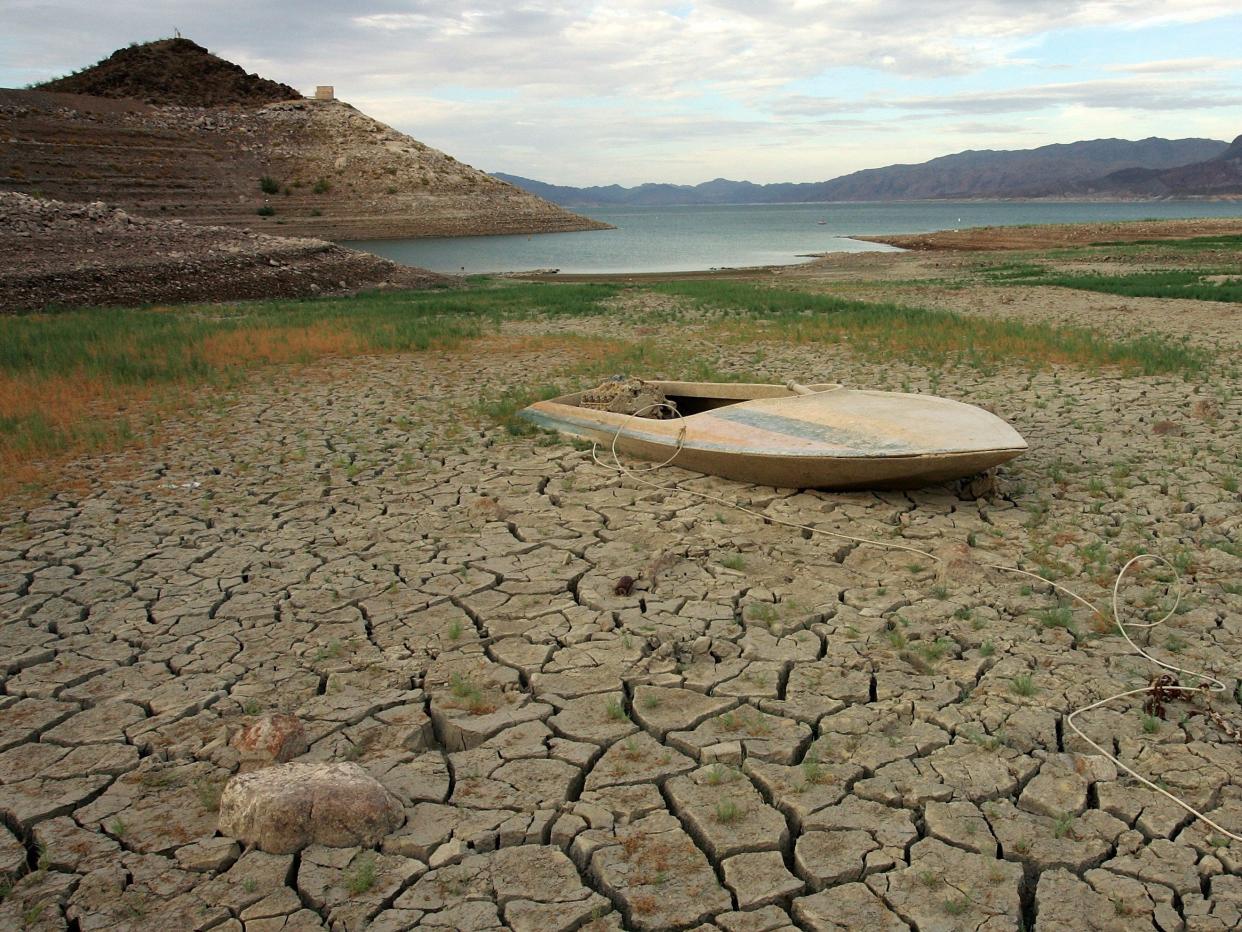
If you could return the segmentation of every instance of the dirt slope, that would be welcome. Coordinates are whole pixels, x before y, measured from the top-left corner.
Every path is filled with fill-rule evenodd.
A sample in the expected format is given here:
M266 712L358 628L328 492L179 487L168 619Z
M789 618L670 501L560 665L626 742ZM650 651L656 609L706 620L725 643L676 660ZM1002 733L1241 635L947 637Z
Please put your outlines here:
M48 307L89 306L307 296L385 286L415 288L447 284L454 280L319 240L275 237L243 230L198 226L179 221L139 218L103 203L69 204L0 191L0 314L40 310Z

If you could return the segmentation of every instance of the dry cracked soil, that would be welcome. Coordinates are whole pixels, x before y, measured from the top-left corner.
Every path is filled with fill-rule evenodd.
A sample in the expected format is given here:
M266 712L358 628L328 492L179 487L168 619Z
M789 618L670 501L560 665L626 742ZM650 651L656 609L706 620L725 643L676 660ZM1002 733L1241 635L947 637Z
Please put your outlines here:
M686 351L767 377L932 391L996 409L1023 433L1032 448L988 485L837 494L748 487L665 468L656 489L598 466L588 452L543 436L512 437L470 414L476 397L563 372L573 332L591 340L636 329L622 301L610 319L517 323L457 351L341 360L276 374L183 425L162 448L74 466L92 482L29 507L6 507L0 532L0 873L7 873L0 928L264 930L373 929L1033 930L1231 930L1242 924L1242 848L1128 777L1066 727L1067 713L1097 698L1146 684L1155 671L1101 619L1037 581L987 569L992 562L1052 575L1103 607L1123 557L1144 547L1175 562L1188 593L1169 623L1136 636L1156 654L1235 682L1242 631L1236 384L1075 370L937 368L857 357L844 346L713 345L691 320L677 334ZM373 849L311 847L287 856L246 849L217 831L218 794L239 764L228 738L258 715L278 710L300 718L310 746L299 761L356 761L400 800L404 822ZM1236 831L1242 831L1242 749L1193 703L1170 703L1164 718L1145 717L1137 699L1089 714L1083 726L1119 757ZM792 530L693 496L691 489L721 494L769 517L927 550L931 558ZM1120 591L1133 618L1162 614L1170 582L1147 570L1125 578ZM1236 720L1232 695L1214 707Z

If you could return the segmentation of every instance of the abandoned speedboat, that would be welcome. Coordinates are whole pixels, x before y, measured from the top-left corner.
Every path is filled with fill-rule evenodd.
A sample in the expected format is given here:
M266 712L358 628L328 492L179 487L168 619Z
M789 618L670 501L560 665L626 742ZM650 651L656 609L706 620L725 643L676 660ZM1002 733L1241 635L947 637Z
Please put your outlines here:
M972 475L1010 460L1028 449L1025 441L1007 422L978 407L931 395L848 389L839 384L788 385L643 381L636 408L599 401L599 390L571 394L532 404L521 415L540 427L614 447L621 453L754 484L790 488L915 487Z

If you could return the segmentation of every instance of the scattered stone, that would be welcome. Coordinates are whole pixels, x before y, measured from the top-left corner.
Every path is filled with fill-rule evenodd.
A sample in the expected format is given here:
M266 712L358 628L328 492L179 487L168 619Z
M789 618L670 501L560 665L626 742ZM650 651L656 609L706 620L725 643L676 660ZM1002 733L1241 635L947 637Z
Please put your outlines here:
M240 754L240 772L244 773L275 764L285 763L305 753L309 747L302 723L296 716L280 713L262 716L236 734L230 743Z

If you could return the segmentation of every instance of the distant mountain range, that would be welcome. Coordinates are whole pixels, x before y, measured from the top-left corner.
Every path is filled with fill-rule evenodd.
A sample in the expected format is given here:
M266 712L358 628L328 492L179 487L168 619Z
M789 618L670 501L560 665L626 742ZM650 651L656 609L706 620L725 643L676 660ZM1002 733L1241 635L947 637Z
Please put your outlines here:
M649 183L627 188L617 185L580 188L556 185L495 171L493 176L565 207L652 206L987 198L1090 197L1155 197L1242 194L1242 135L1232 145L1220 140L1193 138L1174 140L1153 137L1137 141L1106 139L1052 145L1017 151L969 150L913 165L901 164L859 171L824 182L759 184L719 178L693 186Z

